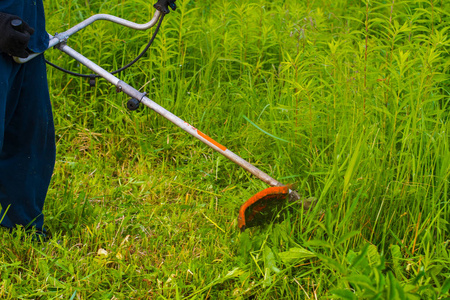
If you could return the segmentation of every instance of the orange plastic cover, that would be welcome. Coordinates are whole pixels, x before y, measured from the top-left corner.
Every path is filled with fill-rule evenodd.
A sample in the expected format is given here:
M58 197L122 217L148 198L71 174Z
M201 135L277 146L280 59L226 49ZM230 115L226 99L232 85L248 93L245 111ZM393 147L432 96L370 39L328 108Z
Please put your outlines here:
M282 186L280 187L273 187L267 188L259 192L253 196L242 205L239 212L238 221L238 225L241 231L243 231L247 228L256 225L256 219L269 207L271 208L275 205L280 203L280 200L285 200L287 195L289 194L289 186Z

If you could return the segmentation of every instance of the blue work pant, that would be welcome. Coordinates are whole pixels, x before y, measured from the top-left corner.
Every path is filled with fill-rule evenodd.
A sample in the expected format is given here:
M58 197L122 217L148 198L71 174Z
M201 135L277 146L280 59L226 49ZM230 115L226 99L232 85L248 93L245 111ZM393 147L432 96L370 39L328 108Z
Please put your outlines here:
M27 228L35 227L36 229L43 230L44 217L42 212L55 161L55 137L53 119L49 94L45 62L43 54L24 64L17 64L6 54L0 52L0 204L2 208L0 215L1 225L12 228L17 225L21 225Z

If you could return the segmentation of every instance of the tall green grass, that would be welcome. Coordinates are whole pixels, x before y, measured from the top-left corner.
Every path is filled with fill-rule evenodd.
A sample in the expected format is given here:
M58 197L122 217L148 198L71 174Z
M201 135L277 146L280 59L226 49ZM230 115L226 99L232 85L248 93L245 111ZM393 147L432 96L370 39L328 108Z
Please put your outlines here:
M293 204L280 213L280 220L239 234L236 219L239 205L266 185L149 110L126 111L126 99L102 79L92 89L84 79L74 78L49 68L48 72L57 130L58 152L57 163L46 205L46 224L54 236L48 244L38 245L25 238L1 232L0 267L0 297L6 299L208 299L304 299L327 298L362 299L444 299L449 296L450 282L449 231L450 115L449 58L450 3L446 1L262 1L177 1L179 9L166 16L162 29L148 55L120 76L122 80L149 93L149 97L284 183L296 183L301 196L317 198L315 206L306 214ZM150 37L152 32L138 32L107 23L98 23L69 38L69 45L110 71L135 58ZM96 13L109 13L142 23L154 15L151 3L140 1L46 1L49 33L60 32ZM53 49L45 54L48 59L76 71L90 71Z

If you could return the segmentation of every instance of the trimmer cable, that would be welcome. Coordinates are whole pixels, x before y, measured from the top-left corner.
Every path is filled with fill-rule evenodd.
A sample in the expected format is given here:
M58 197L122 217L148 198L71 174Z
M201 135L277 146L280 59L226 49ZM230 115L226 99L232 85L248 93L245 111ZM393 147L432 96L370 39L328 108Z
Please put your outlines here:
M156 36L160 29L163 20L165 15L165 13L161 13L161 15L159 19L159 21L151 38L147 45L144 49L133 61L122 67L110 73L112 74L116 74L125 70L131 66L139 60L147 51L152 44ZM47 60L45 60L47 64L61 71L74 76L86 78L90 78L91 79L90 83L91 85L95 85L95 80L93 83L92 81L100 77L100 75L94 74L82 74L70 71L59 66Z

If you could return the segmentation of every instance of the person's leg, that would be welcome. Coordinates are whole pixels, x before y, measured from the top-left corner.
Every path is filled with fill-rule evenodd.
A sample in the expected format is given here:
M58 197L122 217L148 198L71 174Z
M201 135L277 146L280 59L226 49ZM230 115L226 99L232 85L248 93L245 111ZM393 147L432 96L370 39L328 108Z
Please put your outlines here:
M42 55L22 65L17 65L7 56L0 54L0 188L0 202L2 209L0 216L3 220L0 225L12 228L18 224L28 228L34 227L39 230L43 230L43 223L44 217L42 212L55 161L55 141L53 120L47 82L45 61Z

